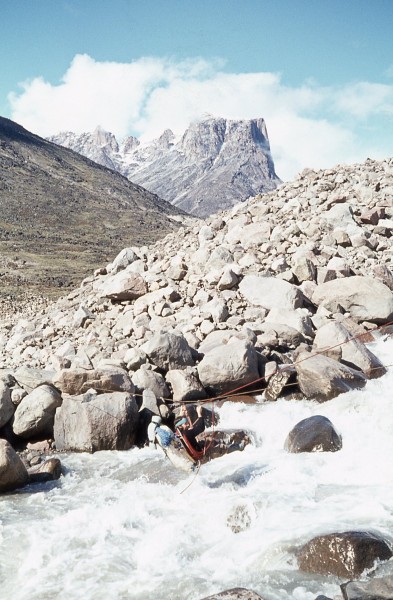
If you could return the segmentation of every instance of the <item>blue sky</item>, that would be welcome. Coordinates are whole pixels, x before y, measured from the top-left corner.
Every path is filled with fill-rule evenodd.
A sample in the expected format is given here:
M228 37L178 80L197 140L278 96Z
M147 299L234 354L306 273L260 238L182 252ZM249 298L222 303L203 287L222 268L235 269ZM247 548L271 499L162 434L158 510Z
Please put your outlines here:
M368 157L381 158L393 155L393 0L30 0L0 0L0 114L15 120L34 132L46 136L62 130L90 131L99 125L121 137L131 133L145 139L158 136L167 126L180 134L190 122L206 112L230 118L265 117L277 172L283 179L290 179L304 167L325 168L341 162L356 162Z

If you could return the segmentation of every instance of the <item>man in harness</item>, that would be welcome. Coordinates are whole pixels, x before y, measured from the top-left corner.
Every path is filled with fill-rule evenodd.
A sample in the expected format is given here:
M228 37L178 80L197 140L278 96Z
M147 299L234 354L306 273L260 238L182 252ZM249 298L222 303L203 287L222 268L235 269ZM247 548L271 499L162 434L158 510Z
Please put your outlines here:
M175 425L177 430L179 430L181 434L192 448L197 452L203 452L203 447L200 442L198 442L196 438L205 430L205 422L203 416L203 410L202 405L197 405L197 419L193 422L192 422L185 405L182 405L182 410L183 418Z

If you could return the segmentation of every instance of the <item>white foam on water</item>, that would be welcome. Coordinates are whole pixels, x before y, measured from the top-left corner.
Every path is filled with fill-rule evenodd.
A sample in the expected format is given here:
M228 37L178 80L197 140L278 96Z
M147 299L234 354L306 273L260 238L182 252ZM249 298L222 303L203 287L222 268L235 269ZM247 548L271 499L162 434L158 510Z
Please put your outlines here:
M340 579L301 573L297 567L296 550L315 535L352 529L374 531L393 544L393 397L393 371L392 367L382 378L368 382L365 389L348 393L322 404L311 401L279 401L254 405L226 402L219 410L221 428L242 428L252 432L254 443L241 452L236 452L202 466L198 474L187 475L174 469L159 451L149 449L60 456L67 474L56 482L27 488L1 497L0 558L1 598L17 600L122 600L177 599L197 600L213 593L234 587L248 587L268 600L314 600L318 594L339 595ZM343 440L343 450L333 453L288 454L284 449L284 442L290 430L302 419L317 414L329 417ZM392 363L393 340L380 341L371 348L386 365Z

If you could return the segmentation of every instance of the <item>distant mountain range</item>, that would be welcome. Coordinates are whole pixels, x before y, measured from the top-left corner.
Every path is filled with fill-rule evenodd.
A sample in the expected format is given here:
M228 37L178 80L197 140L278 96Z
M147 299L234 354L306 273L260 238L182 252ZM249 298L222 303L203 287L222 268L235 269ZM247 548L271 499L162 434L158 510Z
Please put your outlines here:
M188 217L175 207L117 173L97 164L74 152L42 139L10 120L0 117L0 298L7 296L18 298L29 288L40 294L49 295L63 293L68 287L76 285L95 268L107 264L125 246L150 244L177 227Z
M147 143L142 143L136 138L131 136L120 142L110 133L99 127L92 133L77 134L70 132L64 132L47 138L52 142L71 149L102 165L119 172L133 182L141 185L186 212L202 217L227 209L251 196L273 190L281 183L275 172L265 123L262 118L249 120L230 120L208 116L191 124L178 140L169 128L159 138Z

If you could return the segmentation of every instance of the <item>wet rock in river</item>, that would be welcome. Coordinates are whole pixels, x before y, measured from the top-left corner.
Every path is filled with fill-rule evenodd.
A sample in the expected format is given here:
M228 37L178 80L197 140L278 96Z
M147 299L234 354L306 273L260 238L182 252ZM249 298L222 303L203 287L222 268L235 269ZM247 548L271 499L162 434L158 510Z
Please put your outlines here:
M225 431L212 431L206 432L200 436L200 439L204 440L205 454L201 461L203 463L236 451L242 451L251 441L249 434L243 430L229 430Z
M291 453L314 452L334 452L342 449L342 442L341 438L335 430L333 425L329 419L320 415L317 415L304 419L295 425L288 435L285 442L285 449Z
M59 479L62 473L61 461L57 458L49 458L43 462L38 465L28 469L29 481L31 483L42 483Z
M303 571L325 575L335 575L339 577L352 578L360 576L364 570L372 568L376 560L389 560L393 555L387 543L381 538L369 532L363 531L349 531L341 533L334 533L315 537L301 548L298 557L299 568Z

